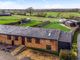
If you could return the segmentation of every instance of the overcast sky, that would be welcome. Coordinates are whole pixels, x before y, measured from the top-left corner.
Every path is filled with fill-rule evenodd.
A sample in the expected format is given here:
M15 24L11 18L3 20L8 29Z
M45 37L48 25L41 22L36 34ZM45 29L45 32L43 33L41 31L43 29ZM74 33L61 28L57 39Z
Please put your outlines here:
M46 9L50 8L48 9L54 8L52 9L57 8L80 8L80 0L0 0L0 9L25 9L29 7L32 7L36 9L40 9L45 8L43 9L48 8Z

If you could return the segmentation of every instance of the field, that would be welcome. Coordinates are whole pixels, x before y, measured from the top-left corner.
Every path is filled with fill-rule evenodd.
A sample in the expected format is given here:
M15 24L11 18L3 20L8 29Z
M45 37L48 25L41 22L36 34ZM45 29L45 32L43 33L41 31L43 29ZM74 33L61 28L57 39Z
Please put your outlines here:
M47 12L47 16L51 16L58 17L63 17L67 18L72 16L76 16L76 17L80 16L80 13L76 12Z
M31 27L38 24L43 23L40 21L50 21L51 23L47 25L42 27L43 28L56 29L64 31L70 31L70 29L66 28L66 27L61 25L58 23L55 24L54 22L59 22L59 16L60 17L67 17L76 16L80 16L80 13L76 12L47 12L47 16L46 17L42 17L30 16L24 16L20 15L6 16L0 16L0 24L7 24L12 22L16 22L22 19L23 18L31 18L31 22L25 24L21 24L17 26L25 26L23 27L30 26ZM48 18L48 16L54 16L55 18ZM58 18L56 18L57 16Z
M5 24L13 22L16 22L22 19L23 18L31 18L31 22L25 24L21 24L17 26L24 26L24 27L28 26L32 27L33 26L41 23L41 21L48 21L48 20L52 22L58 22L59 19L55 18L48 18L40 17L28 16L21 16L17 15L19 16L16 15L14 16L4 16L0 17L0 24ZM59 24L54 24L52 23L48 25L43 27L44 28L49 28L54 29L52 28L61 30L65 31L69 31L69 29L67 29L67 28L62 26Z
M0 16L0 24L5 24L13 22L16 22L20 20L20 19L14 16Z

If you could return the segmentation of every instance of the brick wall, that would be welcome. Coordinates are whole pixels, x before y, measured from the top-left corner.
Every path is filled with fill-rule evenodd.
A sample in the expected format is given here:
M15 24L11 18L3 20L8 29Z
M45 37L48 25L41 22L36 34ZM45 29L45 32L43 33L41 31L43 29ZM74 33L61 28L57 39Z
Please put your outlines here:
M36 44L35 42L35 38L32 38L32 42L30 43L27 42L27 38L26 37L25 44L26 46L30 47L39 48L46 49L46 45L51 45L51 50L54 51L58 51L58 45L57 41L52 41L48 40L40 39L40 44Z
M14 40L14 44L17 45L21 45L22 44L22 40L20 36L19 35L18 40Z
M54 40L41 39L40 40L40 44L35 43L35 38L30 39L33 41L31 43L27 42L27 37L25 37L25 45L28 47L39 48L46 49L46 45L51 45L51 50L54 51L58 51L58 42ZM14 43L14 45L22 45L22 39L19 35L18 40L16 40L15 41L14 38L14 36L11 36L11 40L9 40L7 39L7 35L0 35L0 42L10 44L12 44L12 39L13 41L14 40Z

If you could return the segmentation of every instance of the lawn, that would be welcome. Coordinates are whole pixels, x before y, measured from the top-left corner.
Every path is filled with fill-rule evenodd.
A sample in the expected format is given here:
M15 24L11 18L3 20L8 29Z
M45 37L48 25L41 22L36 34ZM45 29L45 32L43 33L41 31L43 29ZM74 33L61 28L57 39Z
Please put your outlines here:
M19 25L20 26L26 26L24 27L28 26L32 27L32 26L42 23L40 21L32 20L28 23Z
M17 16L0 16L0 24L6 24L19 21L21 19L16 17Z
M56 17L60 12L47 12L47 16L52 16Z
M65 28L67 27L61 26L61 25L57 23L58 24L54 24L54 22L58 22L60 20L56 18L51 18L41 17L29 16L25 16L16 15L12 16L4 16L0 17L0 24L5 24L18 21L22 19L20 18L31 18L31 22L25 24L17 25L20 26L28 26L32 27L32 26L42 23L39 21L49 21L53 22L43 27L44 28L45 28L58 29L64 31L69 31L69 29Z
M66 32L71 30L57 23L52 22L52 23L49 24L43 27L44 28L56 29L61 30Z
M0 19L0 24L7 24L12 22L16 22L20 20L17 19Z
M31 18L32 20L43 21L49 20L49 21L53 22L54 21L58 21L60 19L54 18L41 17L31 16L22 16L18 15L14 15L12 16L0 16L0 20L18 20L22 18Z
M43 21L49 21L54 22L55 21L59 21L59 19L57 18L52 18L42 17L30 16L23 16L17 15L17 18L31 18L32 20Z
M65 17L76 16L80 16L80 13L76 12L47 12L47 16L52 16L57 17L59 14L59 17Z

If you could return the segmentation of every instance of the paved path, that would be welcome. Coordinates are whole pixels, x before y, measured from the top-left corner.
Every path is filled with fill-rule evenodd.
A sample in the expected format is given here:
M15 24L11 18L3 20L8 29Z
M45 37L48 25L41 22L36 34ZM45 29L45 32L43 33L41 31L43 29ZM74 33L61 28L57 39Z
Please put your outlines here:
M78 60L80 60L80 34L79 34L77 39L78 49Z
M8 52L0 51L0 60L18 60L16 58L9 53Z

